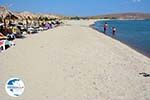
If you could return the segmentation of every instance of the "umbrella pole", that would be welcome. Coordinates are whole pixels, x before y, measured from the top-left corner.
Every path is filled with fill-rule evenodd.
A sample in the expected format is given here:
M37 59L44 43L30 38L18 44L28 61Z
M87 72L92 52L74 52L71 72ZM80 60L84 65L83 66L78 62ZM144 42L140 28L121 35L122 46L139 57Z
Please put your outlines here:
M4 26L6 29L6 19L4 17Z

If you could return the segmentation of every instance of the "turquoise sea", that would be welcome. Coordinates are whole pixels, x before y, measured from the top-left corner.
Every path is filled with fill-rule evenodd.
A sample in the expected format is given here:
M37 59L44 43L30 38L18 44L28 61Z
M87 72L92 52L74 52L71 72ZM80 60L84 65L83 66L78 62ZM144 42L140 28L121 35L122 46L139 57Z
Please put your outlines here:
M126 44L132 48L148 57L150 57L150 20L107 20L109 21L99 21L95 22L95 24L93 26L95 29L101 32L103 32L103 26L105 22L107 22L108 26L108 29L106 35L107 35L120 41ZM114 36L112 36L112 27L116 27L117 31L116 30L116 35Z

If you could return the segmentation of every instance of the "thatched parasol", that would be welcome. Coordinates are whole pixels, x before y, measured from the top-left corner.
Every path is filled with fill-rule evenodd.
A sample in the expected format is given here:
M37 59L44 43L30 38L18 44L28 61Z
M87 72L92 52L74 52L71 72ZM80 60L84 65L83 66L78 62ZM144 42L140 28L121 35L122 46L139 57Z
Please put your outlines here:
M6 6L0 6L0 16L2 19L4 23L5 28L6 26L6 19L10 20L11 19L17 19L19 18L12 13L14 12L12 12L9 10L8 10Z
M3 18L14 19L12 18L17 19L17 17L16 17L14 13L13 15L13 12L9 10L8 9L6 6L0 6L0 16Z
M8 15L10 14L10 13L6 7L4 6L0 6L0 15L3 19L4 18Z
M30 12L25 11L20 13L19 14L19 15L26 19L33 20L36 16L36 15Z
M10 14L6 7L4 6L0 6L0 16L4 22L4 26L6 27L6 22L5 17L9 14Z
M41 19L49 19L47 20L54 19L58 19L59 17L55 15L51 14L37 14L38 18Z

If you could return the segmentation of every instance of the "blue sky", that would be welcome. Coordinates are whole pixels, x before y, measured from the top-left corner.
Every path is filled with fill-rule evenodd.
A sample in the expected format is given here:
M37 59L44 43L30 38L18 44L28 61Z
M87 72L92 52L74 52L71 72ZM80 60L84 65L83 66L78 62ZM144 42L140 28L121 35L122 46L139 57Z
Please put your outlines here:
M141 12L150 13L150 0L0 0L0 5L8 5L11 10L18 11L28 11L40 13L50 13L66 15L71 15L84 16L97 15L113 13L133 12Z

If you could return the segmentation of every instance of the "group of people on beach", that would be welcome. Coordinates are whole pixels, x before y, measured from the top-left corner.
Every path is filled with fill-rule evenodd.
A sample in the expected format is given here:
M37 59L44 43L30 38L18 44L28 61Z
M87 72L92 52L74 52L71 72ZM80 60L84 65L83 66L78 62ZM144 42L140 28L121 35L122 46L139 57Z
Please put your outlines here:
M103 27L104 31L105 35L106 34L108 27L108 26L107 22L105 22ZM116 27L112 27L112 35L114 36L116 33Z
M23 23L23 21L16 21L12 22L10 19L8 23L4 23L3 21L0 21L0 52L2 52L8 48L15 45L13 41L14 40L17 38L23 38L26 36L24 35L31 34L38 33L38 32L46 30L51 29L58 26L62 23L60 20L45 21L41 21L41 23L36 23L36 21L32 21L30 24L27 20L26 23Z

